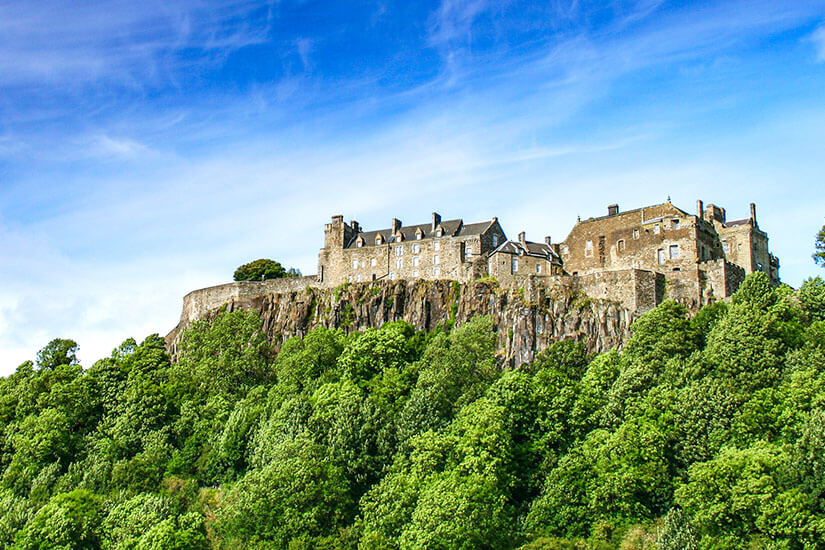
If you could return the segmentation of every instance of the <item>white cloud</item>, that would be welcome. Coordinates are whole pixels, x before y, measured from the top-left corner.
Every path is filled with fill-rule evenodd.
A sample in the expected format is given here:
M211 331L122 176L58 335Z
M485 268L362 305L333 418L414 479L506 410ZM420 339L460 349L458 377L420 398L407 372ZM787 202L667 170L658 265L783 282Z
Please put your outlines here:
M821 62L825 61L825 24L820 26L810 35L809 39L813 43L815 48L817 61Z

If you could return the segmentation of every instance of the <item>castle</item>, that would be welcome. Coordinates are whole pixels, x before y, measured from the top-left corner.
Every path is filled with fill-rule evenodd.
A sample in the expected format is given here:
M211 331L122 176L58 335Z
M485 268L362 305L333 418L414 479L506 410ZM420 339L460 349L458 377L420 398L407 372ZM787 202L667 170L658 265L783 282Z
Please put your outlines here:
M461 323L478 314L491 315L497 325L497 342L506 361L515 366L533 361L536 353L554 341L570 338L586 342L589 352L604 351L623 343L635 318L669 298L695 311L702 305L731 296L748 273L763 270L775 285L779 284L779 262L768 250L768 236L758 227L755 205L751 204L749 218L727 221L725 209L698 201L693 215L668 202L621 212L616 204L608 206L607 215L578 221L563 242L553 243L548 236L541 242L528 241L523 231L516 240L509 240L497 219L466 224L460 219L444 221L435 213L429 223L406 226L394 218L388 229L365 231L357 221L346 223L337 215L325 227L324 247L319 254L318 275L259 281L239 281L192 291L185 296L179 324L166 337L167 347L174 356L180 330L221 310L254 309L261 313L264 329L277 346L291 336L302 335L315 326L347 327L349 331L379 326L386 321L405 320L420 330L431 330L447 318Z
M667 297L694 307L730 296L747 273L764 271L775 285L779 283L779 261L768 251L768 236L758 227L755 204L751 204L749 218L727 222L725 209L697 201L696 214L691 214L673 205L669 199L666 203L620 212L618 205L610 205L606 216L579 220L565 240L559 243L527 241L523 231L516 240L508 240L496 217L484 222L465 224L462 219L443 221L436 212L429 223L404 226L400 220L393 218L389 229L365 231L357 221L343 222L343 216L335 216L325 227L324 247L319 254L317 282L323 286L396 279L448 279L467 283L486 276L493 277L503 285L535 288L575 282L585 294L599 298L617 298L635 305L651 307Z

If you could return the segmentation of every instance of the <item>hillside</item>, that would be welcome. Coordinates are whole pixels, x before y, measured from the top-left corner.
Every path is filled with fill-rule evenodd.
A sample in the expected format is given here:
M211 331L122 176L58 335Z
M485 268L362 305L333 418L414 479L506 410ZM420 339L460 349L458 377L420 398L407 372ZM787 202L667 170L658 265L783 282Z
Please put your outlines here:
M621 349L609 349L626 328L609 320L624 315L612 305L569 297L560 316L547 301L535 303L517 292L433 286L426 301L446 310L448 322L429 325L415 298L397 305L394 291L346 287L314 300L280 297L235 305L182 326L170 339L176 360L171 361L165 340L154 334L139 344L132 339L84 371L74 359L74 341L55 340L0 384L0 546L12 548L190 549L225 548L399 548L650 549L825 548L825 282L808 280L799 291L772 287L763 273L750 275L730 302L713 304L693 314L669 300L635 320Z

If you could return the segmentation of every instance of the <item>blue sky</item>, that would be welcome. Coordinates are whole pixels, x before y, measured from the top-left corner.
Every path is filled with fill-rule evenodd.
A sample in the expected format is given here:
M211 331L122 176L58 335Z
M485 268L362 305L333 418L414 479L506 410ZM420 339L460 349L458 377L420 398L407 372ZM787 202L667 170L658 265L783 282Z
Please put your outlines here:
M472 221L498 216L508 233L563 240L578 216L601 215L610 202L629 208L667 200L692 211L697 198L726 207L730 218L746 217L751 201L781 263L780 276L792 286L822 271L810 261L814 235L825 219L825 1L635 2L444 0L440 2L182 1L0 1L0 374L7 374L54 337L74 338L87 367L129 336L139 339L174 328L185 292L229 280L238 264L268 256L312 274L328 217L339 213L368 227L387 226L393 215L411 223L428 219L431 211Z

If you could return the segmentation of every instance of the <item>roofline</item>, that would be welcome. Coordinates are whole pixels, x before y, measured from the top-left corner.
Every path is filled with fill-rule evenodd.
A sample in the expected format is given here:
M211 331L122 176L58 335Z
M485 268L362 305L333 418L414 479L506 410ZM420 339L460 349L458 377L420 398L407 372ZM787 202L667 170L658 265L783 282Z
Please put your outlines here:
M656 204L640 207L631 210L621 211L616 214L588 218L584 220L579 220L577 224L589 223L592 222L639 212L648 208L653 208L670 205L671 206L686 216L693 216L670 202Z

